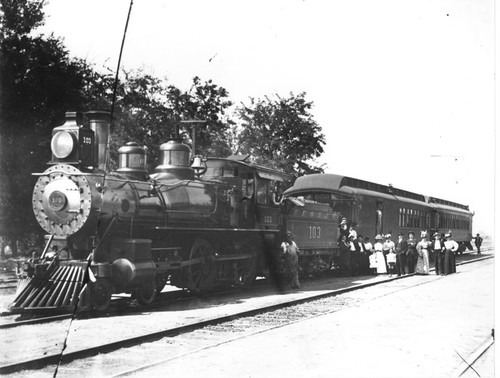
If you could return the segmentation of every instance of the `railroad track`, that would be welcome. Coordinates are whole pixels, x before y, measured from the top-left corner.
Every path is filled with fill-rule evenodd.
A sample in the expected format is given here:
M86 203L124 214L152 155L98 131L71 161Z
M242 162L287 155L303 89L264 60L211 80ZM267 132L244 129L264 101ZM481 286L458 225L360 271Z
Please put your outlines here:
M143 312L146 308L148 312L162 309L180 301L187 301L200 296L180 289L169 292L162 293L159 299L146 307L137 305L127 297L117 296L113 299L111 307L106 311L101 313L89 312L74 313L51 315L46 315L33 313L28 319L24 316L9 322L0 325L0 330L10 328L29 325L40 324L68 319L74 317L78 319L84 319L106 317L119 314L124 315ZM237 288L233 288L222 291L218 291L210 294L206 294L204 298L223 296L229 293L237 292L242 289ZM456 257L460 258L476 258L475 251L467 251ZM264 285L268 284L267 280L258 280L250 290L255 290ZM7 312L0 313L0 317L12 317L14 314Z
M58 321L72 318L83 319L105 317L112 315L137 312L145 309L135 305L135 303L130 301L130 298L116 297L112 302L110 309L102 313L91 312L71 313L67 313L55 315L46 315L34 313L27 315L23 315L12 321L0 325L0 329L4 329L22 326L46 323L54 321ZM171 304L176 301L183 299L189 299L184 295L180 294L180 290L174 292L162 293L159 301L153 303L146 308L153 309ZM18 315L8 312L3 312L0 317L14 317ZM178 294L173 296L172 293Z
M5 289L15 289L17 286L17 279L13 278L11 279L0 279L0 290Z
M157 310L169 306L180 301L187 301L200 296L181 289L169 292L162 293L159 300L145 307L136 305L135 301L130 301L129 297L116 296L112 303L111 307L106 311L101 313L88 312L47 315L33 313L27 317L22 315L16 319L0 325L0 330L10 328L29 325L40 324L73 318L82 319L106 317L118 314L125 315L144 311L146 308L148 311ZM242 289L236 288L233 288L222 291L218 291L210 294L206 294L203 298L209 298L215 296L224 296L225 294L237 292ZM256 281L250 290L254 290L269 283L265 279ZM460 258L471 256L474 259L476 251L467 251L457 257ZM16 315L9 312L1 312L0 317L12 317ZM14 282L17 280L12 280L0 281L1 282ZM486 247L485 251L493 249Z
M180 289L167 292L161 293L158 300L146 306L137 305L136 301L131 301L129 297L116 296L112 301L110 308L106 311L102 312L92 312L68 313L53 315L46 315L34 313L27 316L22 315L18 318L0 325L0 330L22 326L39 324L74 318L79 319L95 319L117 315L128 315L145 311L153 311L168 307L175 303L186 302L195 298L199 298L199 295ZM233 288L222 291L218 291L211 294L206 294L203 298L208 298L216 296L222 296L226 294L238 292L243 289L236 288ZM14 317L18 315L8 312L2 312L0 317ZM257 288L262 286L266 280L258 280L253 287Z
M111 352L121 348L129 348L143 343L150 342L166 338L173 340L173 344L182 343L183 335L194 332L209 332L213 333L217 330L231 329L232 331L240 329L244 333L231 336L231 341L236 337L245 337L250 332L256 333L268 330L272 327L279 327L304 318L308 316L317 316L350 304L342 303L335 303L335 297L343 293L406 278L413 275L405 275L407 276L387 278L375 282L363 283L340 289L332 290L303 298L287 300L279 303L234 313L175 327L169 327L165 329L87 348L84 348L63 353L50 354L25 360L20 362L0 366L0 374L7 374L28 369L39 369L47 365L53 365L66 364L73 361L89 358L98 354ZM252 330L248 323L254 323L243 319L250 317L260 317L259 323L270 323L267 327ZM493 258L489 255L470 260L457 263L457 265L462 265ZM301 313L296 308L303 303L308 303L308 314ZM206 348L228 340L224 339L215 342L211 341ZM133 371L125 371L117 375L129 374ZM311 302L318 302L313 307L309 306ZM157 363L163 363L167 360L162 360ZM192 350L185 353L193 353ZM174 355L180 355L178 351Z
M6 323L0 325L0 329L4 329L17 327L21 326L39 324L68 319L72 318L72 314L62 314L60 315L55 315L38 317L27 319L21 319Z

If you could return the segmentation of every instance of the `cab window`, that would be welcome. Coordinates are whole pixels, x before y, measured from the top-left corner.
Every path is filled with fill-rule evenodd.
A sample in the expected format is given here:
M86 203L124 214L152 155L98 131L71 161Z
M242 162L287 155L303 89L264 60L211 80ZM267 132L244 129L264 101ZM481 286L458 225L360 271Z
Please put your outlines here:
M268 182L269 181L260 179L261 180L257 180L257 196L256 194L257 199L257 203L262 204L268 204L268 197L269 199L268 192Z

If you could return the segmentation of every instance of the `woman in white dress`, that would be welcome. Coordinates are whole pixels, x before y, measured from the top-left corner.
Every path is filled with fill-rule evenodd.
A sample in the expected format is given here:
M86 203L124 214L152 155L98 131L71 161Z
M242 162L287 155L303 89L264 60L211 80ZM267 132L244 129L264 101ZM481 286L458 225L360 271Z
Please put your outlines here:
M416 247L418 255L416 267L415 272L417 274L429 274L429 243L427 240L427 233L424 231L422 231L421 236L421 240Z
M374 253L376 261L376 273L379 274L386 274L387 272L385 257L383 251L383 238L380 234L375 237L376 242L374 245Z

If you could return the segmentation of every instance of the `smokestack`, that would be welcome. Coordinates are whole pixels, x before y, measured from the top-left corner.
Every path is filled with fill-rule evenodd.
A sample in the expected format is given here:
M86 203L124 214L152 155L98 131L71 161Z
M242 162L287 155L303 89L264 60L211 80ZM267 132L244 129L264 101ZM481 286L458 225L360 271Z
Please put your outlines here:
M109 144L109 138L111 118L110 112L104 111L91 111L84 113L88 120L90 129L94 131L95 137L95 146L94 153L95 159L98 168L104 171L107 169L108 152Z

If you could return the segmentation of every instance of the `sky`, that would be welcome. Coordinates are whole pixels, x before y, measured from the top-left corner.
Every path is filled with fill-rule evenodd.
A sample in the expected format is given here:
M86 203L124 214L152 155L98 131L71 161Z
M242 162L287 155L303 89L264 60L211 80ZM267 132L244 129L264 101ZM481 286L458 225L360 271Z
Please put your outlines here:
M231 101L249 104L249 98L277 94L284 96L306 92L306 99L314 103L312 113L326 137L325 153L318 161L326 165L326 172L350 176L466 204L475 212L473 233L491 234L494 229L495 135L494 31L494 0L240 0L134 0L121 65L125 69L141 68L183 89L188 89L194 75L228 89ZM124 0L49 0L45 7L47 19L42 31L62 38L71 55L115 71L130 1Z

